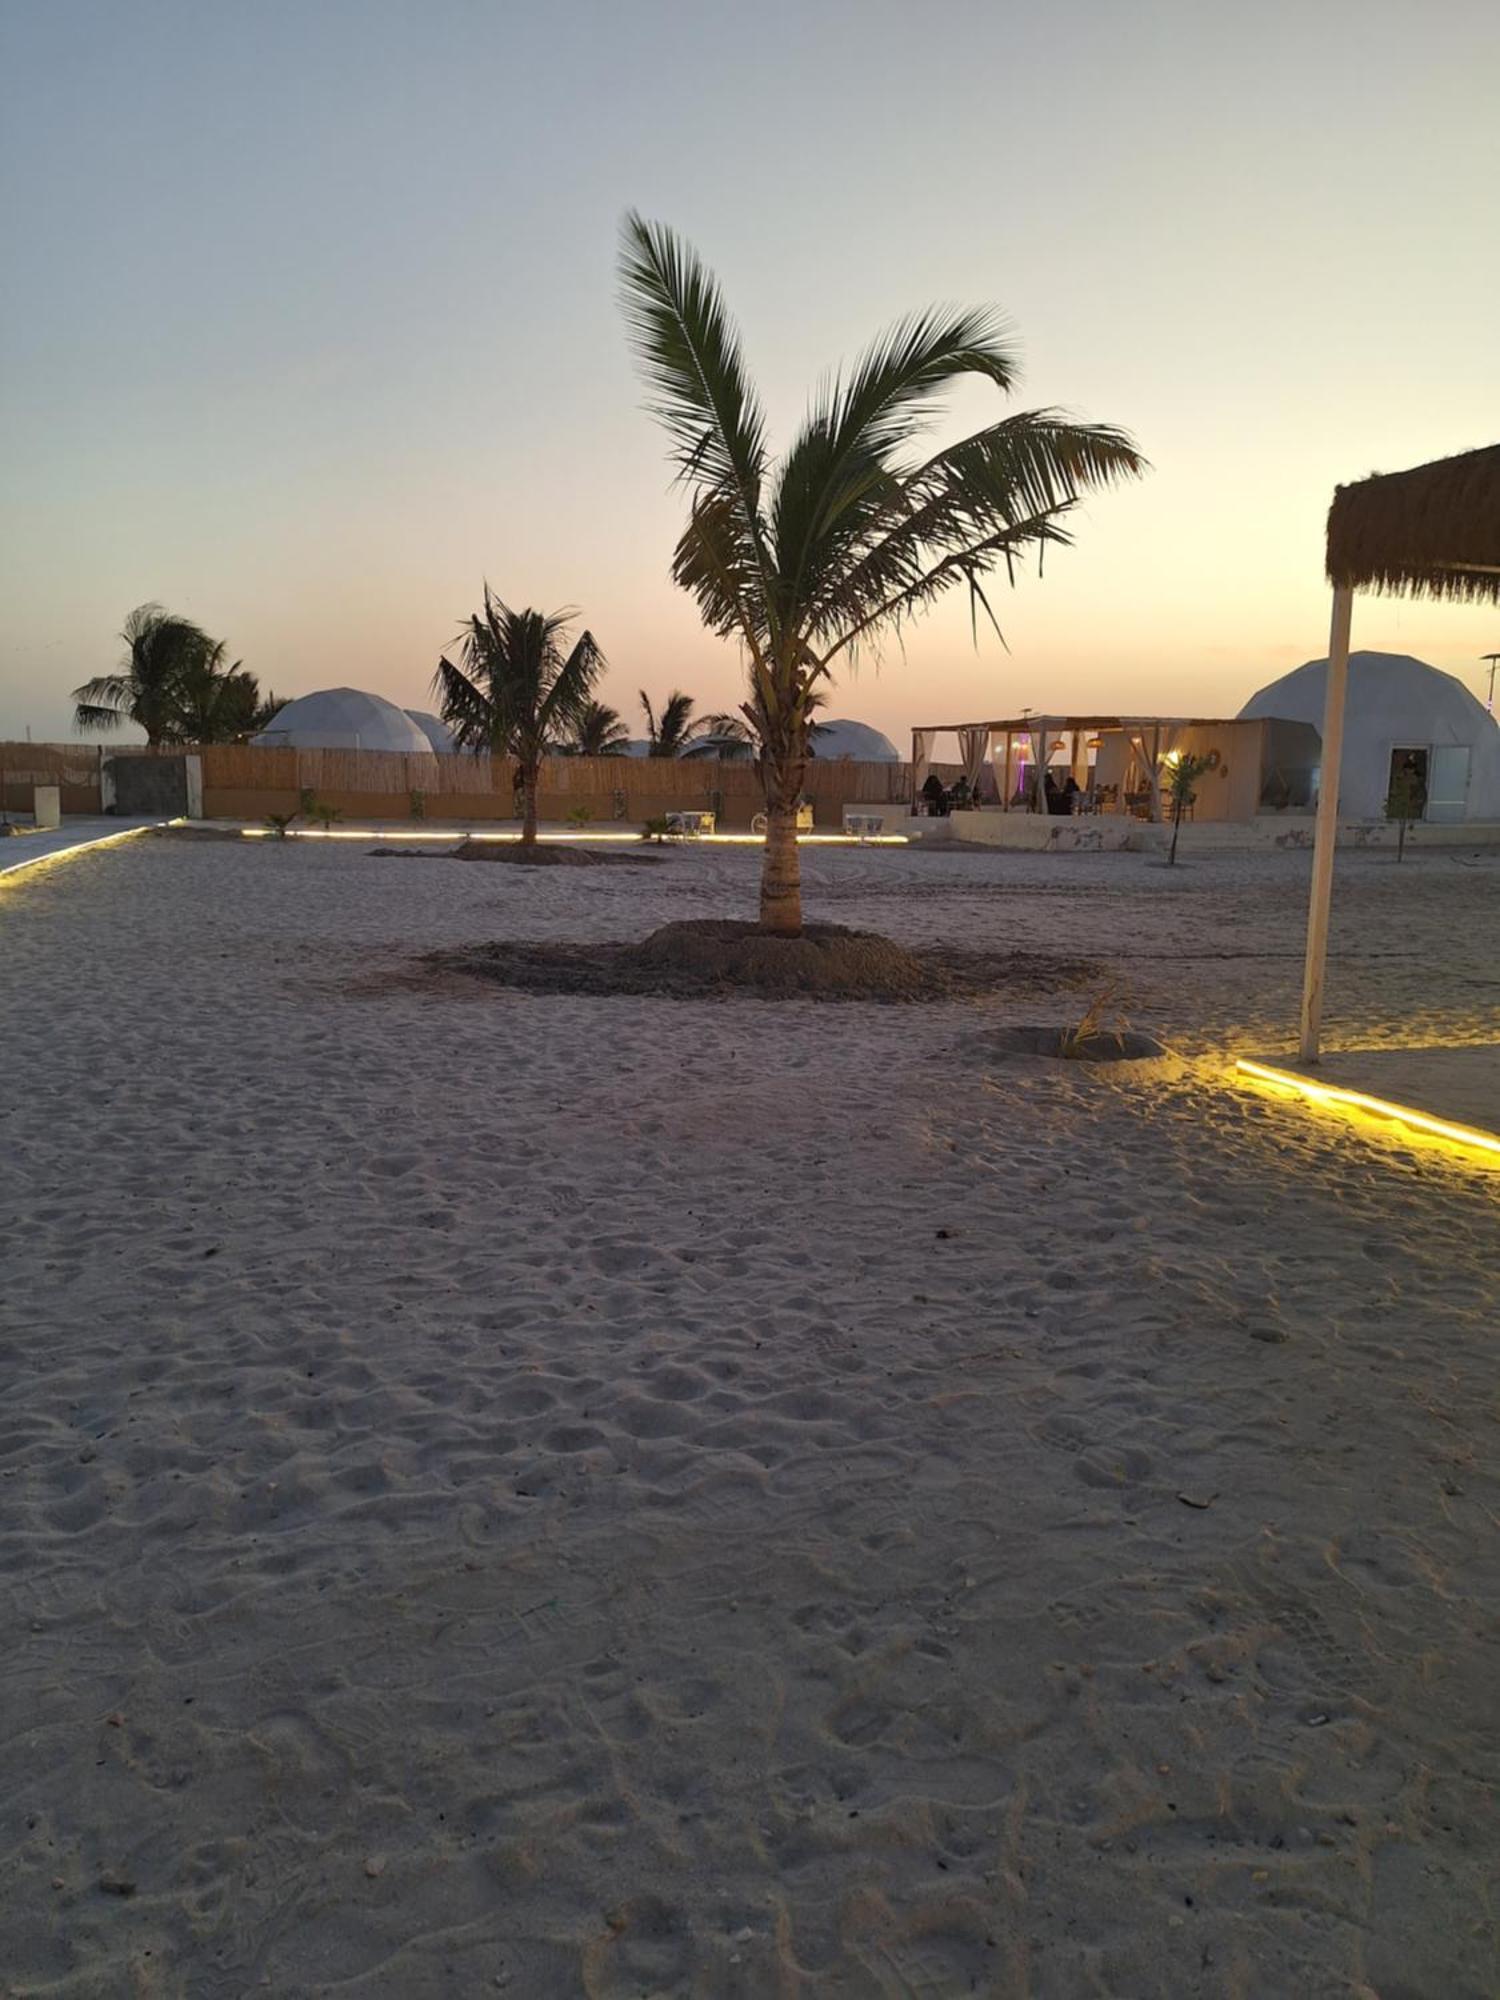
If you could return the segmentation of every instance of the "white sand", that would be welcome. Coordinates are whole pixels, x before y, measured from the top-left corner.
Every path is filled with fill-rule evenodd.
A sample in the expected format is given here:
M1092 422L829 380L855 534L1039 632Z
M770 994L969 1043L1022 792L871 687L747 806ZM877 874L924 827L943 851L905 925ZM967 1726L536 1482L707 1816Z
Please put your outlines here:
M6 1263L0 1366L0 1993L9 1996L743 1996L1487 1996L1499 1990L1494 1879L1500 1671L1495 1402L1498 1175L1426 1143L1317 1117L1222 1085L1224 1050L1280 1045L1294 1012L1308 857L1019 857L819 851L807 856L812 911L899 937L1098 950L1132 989L1129 1012L1191 1058L1135 1071L985 1058L987 1025L1064 1016L1077 1002L895 1008L541 998L476 985L350 993L362 973L429 945L501 935L631 937L668 915L748 912L754 856L696 850L657 870L545 871L370 860L350 846L197 846L145 837L0 896ZM1496 1038L1500 860L1340 857L1330 1025L1348 1043Z

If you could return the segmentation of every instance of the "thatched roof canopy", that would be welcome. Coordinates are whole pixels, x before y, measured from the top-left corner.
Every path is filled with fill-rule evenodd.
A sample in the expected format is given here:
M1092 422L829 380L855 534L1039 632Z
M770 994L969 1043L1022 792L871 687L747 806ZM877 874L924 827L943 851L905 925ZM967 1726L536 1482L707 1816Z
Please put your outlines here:
M1398 473L1377 476L1337 488L1327 522L1327 572L1333 584L1389 594L1500 602L1500 445L1493 445Z

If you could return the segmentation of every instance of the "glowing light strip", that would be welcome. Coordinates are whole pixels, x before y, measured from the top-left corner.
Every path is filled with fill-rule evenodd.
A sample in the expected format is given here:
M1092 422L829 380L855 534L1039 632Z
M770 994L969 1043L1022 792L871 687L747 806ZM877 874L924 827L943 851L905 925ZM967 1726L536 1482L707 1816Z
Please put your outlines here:
M291 840L442 841L520 842L519 832L470 832L436 828L420 831L405 829L291 828L284 837ZM893 846L910 844L907 835L798 834L798 844L813 845ZM538 837L540 843L589 845L607 841L647 844L639 833L604 831L573 834L541 833ZM750 833L685 834L664 834L662 844L681 842L699 844L764 845L764 836ZM269 828L242 826L238 829L242 837L256 839L282 838Z
M131 827L42 853L24 857L0 867L0 879L26 871L64 862L91 850L123 841L160 825L182 823L173 821Z
M1238 1058L1236 1070L1261 1081L1287 1089L1316 1104L1367 1112L1446 1140L1457 1145L1474 1148L1500 1156L1500 1135L1457 1123L1360 1091L1323 1083L1246 1058Z

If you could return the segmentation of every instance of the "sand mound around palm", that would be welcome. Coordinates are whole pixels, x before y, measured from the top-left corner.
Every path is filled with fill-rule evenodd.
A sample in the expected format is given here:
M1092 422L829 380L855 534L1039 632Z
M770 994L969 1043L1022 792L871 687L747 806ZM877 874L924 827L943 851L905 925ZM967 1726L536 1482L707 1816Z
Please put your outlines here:
M539 991L608 995L657 995L680 998L750 997L909 1002L947 999L1019 986L1036 991L1081 983L1095 969L1084 962L1013 953L1004 955L908 950L882 936L827 924L809 924L796 938L774 935L751 923L712 919L681 921L664 926L641 941L623 944L505 941L427 954L422 963L437 971L470 973L505 985Z
M593 867L612 864L659 865L664 856L631 851L610 851L551 843L527 843L516 841L489 841L466 839L452 850L451 858L462 861L493 862L532 867Z

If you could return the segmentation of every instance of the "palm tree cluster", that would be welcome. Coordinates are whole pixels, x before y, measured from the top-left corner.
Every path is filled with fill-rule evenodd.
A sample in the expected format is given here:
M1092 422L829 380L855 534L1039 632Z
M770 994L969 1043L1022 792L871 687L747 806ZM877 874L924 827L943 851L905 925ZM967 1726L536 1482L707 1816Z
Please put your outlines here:
M835 671L959 586L992 619L984 583L1001 567L1012 580L1026 551L1070 542L1064 519L1085 492L1140 473L1146 464L1129 436L1114 427L1073 423L1051 408L1015 414L937 451L917 449L949 386L973 375L1008 393L1019 374L1011 341L997 316L984 311L930 310L900 321L847 372L829 377L778 465L772 459L765 417L718 285L692 249L667 228L632 215L625 225L620 273L624 308L654 415L663 423L690 512L671 565L675 581L694 598L707 629L740 644L750 683L742 712L758 748L769 823L759 905L763 929L796 936L802 923L796 826L815 703Z
M227 642L212 639L198 625L149 602L130 612L121 635L127 652L115 672L97 676L73 691L76 726L83 730L111 731L130 722L144 730L150 746L243 741L264 727L283 704L273 694L261 699L257 678L238 661L227 662Z

